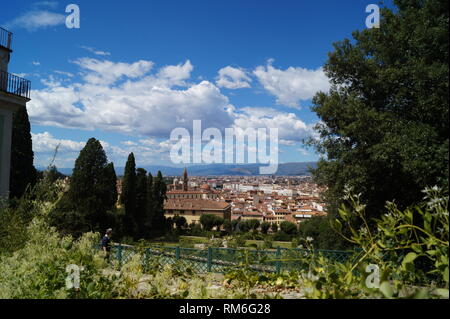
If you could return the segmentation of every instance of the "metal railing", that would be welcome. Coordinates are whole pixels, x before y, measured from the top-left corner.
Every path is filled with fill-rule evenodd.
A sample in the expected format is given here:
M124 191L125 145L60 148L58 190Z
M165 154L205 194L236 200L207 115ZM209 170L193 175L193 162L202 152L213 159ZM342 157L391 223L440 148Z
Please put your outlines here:
M29 99L30 97L31 85L30 81L14 75L0 70L0 91L12 94L23 97Z
M12 33L0 27L0 46L4 47L10 50L11 50L12 34Z
M339 262L344 262L348 260L352 260L355 256L355 252L345 251L319 250L315 250L278 248L274 250L255 250L224 248L216 248L210 247L206 249L199 249L176 247L162 247L158 246L146 248L140 251L132 246L117 244L112 247L111 255L112 259L117 261L120 266L129 261L135 254L139 252L142 258L142 263L145 269L149 266L152 259L158 261L162 266L169 264L179 263L190 268L197 273L202 273L211 272L222 273L234 268L242 266L244 258L251 269L258 272L279 273L283 271L304 270L309 256L322 256L332 261Z

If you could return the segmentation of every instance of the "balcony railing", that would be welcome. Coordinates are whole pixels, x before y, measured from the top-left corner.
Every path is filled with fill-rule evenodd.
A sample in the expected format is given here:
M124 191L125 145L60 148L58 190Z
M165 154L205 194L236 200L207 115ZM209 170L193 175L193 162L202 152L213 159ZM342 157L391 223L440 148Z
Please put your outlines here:
M11 50L12 34L12 33L0 27L0 46L4 47L10 50Z
M0 70L0 92L4 92L23 97L28 99L30 98L31 82L27 80L6 72Z

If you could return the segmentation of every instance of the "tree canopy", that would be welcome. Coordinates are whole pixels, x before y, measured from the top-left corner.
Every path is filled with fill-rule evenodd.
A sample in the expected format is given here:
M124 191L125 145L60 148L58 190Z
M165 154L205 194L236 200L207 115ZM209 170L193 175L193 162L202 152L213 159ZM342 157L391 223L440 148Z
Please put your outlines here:
M448 65L448 0L395 0L398 10L382 9L380 27L353 32L353 40L346 39L335 44L324 69L332 84L330 91L318 93L313 100L313 109L321 120L316 129L321 138L311 142L323 156L313 174L317 182L329 188L325 195L334 212L341 201L345 187L349 186L362 193L362 199L367 205L367 215L377 216L387 201L394 201L401 207L409 206L422 199L421 190L427 186L440 185L448 187L449 126Z
M100 142L94 138L90 138L76 160L71 178L69 191L64 195L51 215L54 224L64 231L75 235L79 235L83 232L89 230L104 231L106 227L109 227L106 213L114 208L115 204L116 184L114 168L111 164L108 164L105 152Z
M32 186L36 183L37 173L33 164L34 158L34 153L32 149L32 141L30 124L26 107L22 107L13 114L11 149L10 185L10 198L20 198L26 190L27 186Z

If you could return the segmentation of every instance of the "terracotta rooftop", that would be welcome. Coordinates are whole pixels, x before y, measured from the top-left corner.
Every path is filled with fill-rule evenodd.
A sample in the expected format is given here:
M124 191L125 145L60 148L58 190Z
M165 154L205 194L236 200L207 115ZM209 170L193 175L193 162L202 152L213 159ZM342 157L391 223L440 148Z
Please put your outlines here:
M165 202L164 207L165 210L222 210L226 209L231 205L226 202L209 200L199 199L183 199L179 200L175 199L170 199Z

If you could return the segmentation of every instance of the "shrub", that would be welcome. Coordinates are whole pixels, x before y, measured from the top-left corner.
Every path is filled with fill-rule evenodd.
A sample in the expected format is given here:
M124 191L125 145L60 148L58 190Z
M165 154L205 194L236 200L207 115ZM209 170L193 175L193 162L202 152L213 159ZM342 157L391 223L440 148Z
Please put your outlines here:
M271 226L269 222L262 222L260 228L261 226L261 231L263 234L267 234Z
M297 232L297 225L291 222L287 221L284 221L280 223L280 230L285 233L289 235L295 235Z
M200 216L200 222L203 227L204 230L209 231L214 227L220 227L220 225L222 225L224 220L221 218L215 215L209 214L204 214Z
M266 237L265 236L264 241L263 247L266 249L272 249L273 247L273 241L270 237Z
M276 241L284 241L288 242L291 241L291 236L281 231L280 231L275 234L274 233L273 239Z

